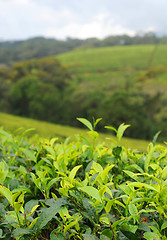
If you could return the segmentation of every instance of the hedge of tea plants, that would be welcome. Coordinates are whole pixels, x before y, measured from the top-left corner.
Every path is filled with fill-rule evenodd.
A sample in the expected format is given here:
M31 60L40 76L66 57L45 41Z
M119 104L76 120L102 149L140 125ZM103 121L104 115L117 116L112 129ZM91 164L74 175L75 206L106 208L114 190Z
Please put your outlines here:
M28 130L20 134L16 133L12 134L0 129L0 239L32 240L39 239L64 240L68 239L85 240L110 240L143 239L154 240L167 239L167 149L165 145L156 145L157 134L147 148L145 152L135 151L124 147L120 145L120 141L124 132L129 125L121 124L118 129L111 127L106 127L116 133L117 140L112 147L98 142L98 133L94 130L100 119L98 119L92 124L84 118L77 119L89 128L88 138L78 136L74 142L67 139L63 142L59 142L58 138L46 139L42 139L37 143L33 144L27 139L26 134Z

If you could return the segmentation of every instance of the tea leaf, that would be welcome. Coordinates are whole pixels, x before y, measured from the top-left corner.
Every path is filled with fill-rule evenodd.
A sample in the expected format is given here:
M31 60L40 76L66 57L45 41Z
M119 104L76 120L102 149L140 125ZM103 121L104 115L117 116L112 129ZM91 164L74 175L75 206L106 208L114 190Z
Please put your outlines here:
M90 196L94 198L98 201L101 202L101 199L99 193L97 189L91 186L84 186L86 187L82 187L78 188L85 192Z
M100 188L99 192L98 190L100 198L102 199L104 194L106 190L106 186L102 186L104 187Z
M100 118L96 119L96 120L93 125L94 125L94 130L96 126L102 119L103 118Z
M95 139L98 138L99 134L95 131L91 130L93 131L89 131L88 133L90 137Z
M154 226L151 226L150 224L149 228L160 237L161 237L161 235L158 229ZM159 226L157 222L156 224L159 229Z
M115 166L113 165L110 165L106 166L106 167L101 174L100 174L103 181L104 181L107 176L108 176L108 172Z
M156 240L160 240L160 237L155 233L151 232L147 232L145 233L144 234L144 238L147 240L151 240L155 239Z
M39 218L38 218L36 223L34 227L35 227L35 230L40 230L44 227L45 227L48 222L62 209L62 203L57 200L54 205L54 206L47 208L41 210L43 211L39 214Z
M6 136L8 140L13 140L13 138L10 134L3 130L0 130L0 134Z
M18 228L13 231L13 236L16 237L20 237L24 235L28 235L33 233L32 230L28 229L27 229Z
M94 161L93 162L92 168L97 172L102 173L103 169L103 167L98 163Z
M52 186L53 184L60 180L60 177L56 177L58 178L55 178L48 182L47 186L47 190L49 190Z
M105 216L101 216L100 218L100 222L103 223L110 225L110 223L109 219Z
M50 240L66 240L66 239L61 233L57 233L57 230L56 229L52 231L50 235Z
M58 139L57 136L56 138L52 138L50 141L50 144L52 148L53 146Z
M99 238L92 234L82 234L83 238L83 240L99 240Z
M40 205L35 205L31 210L30 214L28 215L32 215L35 211Z
M103 235L109 238L110 239L112 239L113 233L110 229L105 229L104 231L103 229L102 235Z
M121 139L125 131L129 126L130 128L130 125L126 125L123 123L118 127L117 136L118 140L122 140Z
M117 134L117 131L114 127L110 126L105 126L105 128L115 131Z
M27 150L29 149L20 148L20 150L22 150L25 155L31 160L33 160L36 164L36 158L33 151Z
M127 169L135 169L139 171L140 173L144 173L143 169L138 165L136 164L132 164L134 165L127 166Z
M6 196L6 198L11 205L13 206L12 195L11 191L5 187L4 186L0 186L0 192L5 198Z
M96 219L97 215L96 217L96 211L95 207L92 206L92 204L90 204L90 200L87 198L83 198L82 203L83 201L83 205L86 210L90 220L94 223L93 219Z
M154 151L154 147L152 143L151 142L148 146L148 153L146 157L145 163L144 164L144 168L147 173L148 171L148 169L152 155Z
M135 234L136 230L137 232L138 226L125 223L121 225L121 230L127 231L131 232Z
M69 177L72 182L76 174L80 167L81 169L82 165L77 165L79 166L74 167L70 173L69 176Z
M33 227L36 223L39 217L36 217L31 223L28 227L28 229L34 228Z
M165 204L167 204L167 197L166 199L167 193L167 185L164 185L161 190L160 193L159 197L160 195L160 200Z
M44 147L43 145L44 149L46 149L48 153L50 153L55 159L56 154L55 156L55 152L53 148L49 146L44 145Z
M22 206L22 203L20 202L14 202L14 209L17 214L18 214Z
M109 200L106 205L105 208L106 213L109 214L110 211L113 204L113 200Z
M1 228L0 231L0 236L1 240L3 238L5 238L5 234L3 237L3 232Z
M87 119L83 118L77 118L77 120L84 124L84 125L90 129L90 131L93 131L93 126L92 125Z
M0 183L2 186L8 174L8 166L5 161L1 161L0 164Z
M128 183L129 186L132 186L140 188L145 188L150 189L154 191L158 192L158 190L152 186L148 184L139 182L131 182L133 183Z
M161 132L162 131L158 131L154 136L152 142L155 147L156 142L158 137Z
M138 182L140 182L140 178L137 176L135 176L137 175L132 172L127 170L123 170L125 173L133 179L137 181Z
M67 231L78 223L78 221L79 221L83 218L81 216L77 216L77 218L73 221L71 222L67 225L66 226L64 229L64 233L68 232Z
M162 174L162 178L166 178L167 176L167 166L163 169Z
M138 215L138 211L136 206L133 204L129 204L128 209L129 207L129 211L132 216L134 215Z
M167 228L167 221L166 221L162 224L161 229L161 231L166 228Z
M34 128L28 128L30 129L26 129L22 134L22 136L26 135L27 133L37 130Z
M12 225L13 226L17 228L19 227L19 224L17 216L15 211L8 211L7 213L6 211L5 217L6 221Z
M126 219L127 218L123 217L121 219L116 221L112 224L113 228L114 228L118 225L126 220Z

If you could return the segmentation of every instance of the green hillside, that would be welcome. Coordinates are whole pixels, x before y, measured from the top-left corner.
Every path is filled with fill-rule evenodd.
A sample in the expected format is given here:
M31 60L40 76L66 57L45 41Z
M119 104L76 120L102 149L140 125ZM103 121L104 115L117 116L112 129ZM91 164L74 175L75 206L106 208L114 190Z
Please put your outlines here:
M77 127L81 126L75 118L80 117L85 118L90 120L100 118L104 119L98 126L98 130L104 132L104 125L111 125L117 128L122 122L133 126L126 131L125 136L136 139L140 139L151 140L156 133L161 129L160 141L166 141L167 137L167 80L167 61L166 57L167 53L167 45L134 45L132 46L124 46L95 48L89 49L82 47L68 53L60 55L55 59L55 56L18 62L8 67L0 67L0 112L5 112L24 117L41 120L63 125Z
M32 131L32 135L36 134L36 138L38 139L39 137L50 138L57 137L61 140L65 138L71 137L71 139L74 139L76 135L88 136L87 135L88 131L83 129L65 126L60 126L62 125L48 123L43 121L39 121L31 119L19 117L4 113L0 113L0 128L13 132L17 130L20 132L22 132L27 129L34 128L34 131ZM137 148L138 150L145 151L146 147L147 147L148 143L147 141L133 139L123 138L121 143L125 146L131 148L131 149L135 149ZM113 141L116 141L116 137L112 135L100 133L100 140L112 145Z
M69 67L73 77L76 81L76 88L73 94L75 100L81 106L85 107L85 112L87 112L86 108L91 107L93 108L87 113L94 115L97 113L105 119L105 122L111 122L113 124L118 126L121 122L126 122L134 126L129 134L129 137L151 139L155 132L162 130L162 140L166 140L167 130L166 122L167 116L166 106L167 100L167 45L135 45L133 46L121 46L85 49L80 48L64 54L59 55L58 58L63 64Z
M167 36L160 36L162 37L157 36L153 33L145 33L142 37L137 35L132 37L127 35L109 36L106 38L101 40L96 38L80 39L67 38L66 40L57 40L59 39L40 37L40 36L24 40L10 41L0 41L0 64L12 65L10 64L14 62L22 61L35 58L36 59L48 56L52 56L66 52L70 51L78 47L91 48L98 47L115 46L119 46L123 44L126 45L135 45L147 44L147 45L160 43L167 43Z
M151 91L155 92L158 90L163 91L165 86L167 86L167 81L165 81L167 77L167 68L166 70L167 62L167 45L157 45L159 46L151 45L137 45L135 46L121 46L109 47L86 49L80 49L69 52L58 56L62 63L70 67L73 74L85 80L85 84L97 84L102 87L107 88L110 90L118 88L126 88L129 80L129 85L134 85L138 86L140 84L135 81L137 76L139 76L143 73L150 68L154 68L158 66L163 66L166 68L160 68L159 72L157 72L157 75L152 76L151 81L149 78L149 83L144 82L145 91L149 91L150 82L152 86ZM157 84L159 86L157 90ZM154 85L155 89L152 89Z

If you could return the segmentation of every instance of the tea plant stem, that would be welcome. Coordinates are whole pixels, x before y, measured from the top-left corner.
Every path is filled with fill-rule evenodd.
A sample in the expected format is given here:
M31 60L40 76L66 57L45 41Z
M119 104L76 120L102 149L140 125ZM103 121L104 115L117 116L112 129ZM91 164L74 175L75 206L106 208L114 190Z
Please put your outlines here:
M17 220L18 220L19 226L21 227L21 223L18 214L16 213L16 216L17 216ZM16 211L15 211L16 212Z
M118 212L120 215L124 217L123 215L117 206L115 205L114 207Z
M107 215L109 222L110 227L113 234L114 240L116 240L116 236L114 230L110 221L109 214L107 214Z
M24 220L27 226L28 226L27 217L25 212L24 216Z
M76 201L69 193L69 197L72 202L83 211L87 210L77 202Z

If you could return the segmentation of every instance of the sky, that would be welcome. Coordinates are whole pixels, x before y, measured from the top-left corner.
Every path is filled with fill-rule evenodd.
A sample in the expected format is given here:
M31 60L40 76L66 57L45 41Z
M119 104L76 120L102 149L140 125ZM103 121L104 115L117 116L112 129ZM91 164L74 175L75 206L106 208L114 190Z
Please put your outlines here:
M132 36L138 33L150 32L150 31L162 34L167 34L167 0L81 0L5 0L0 0L0 41L13 40L22 40L34 37L41 36L49 38L54 38L64 40L68 37L83 39L94 37L101 39L113 35L127 34Z

